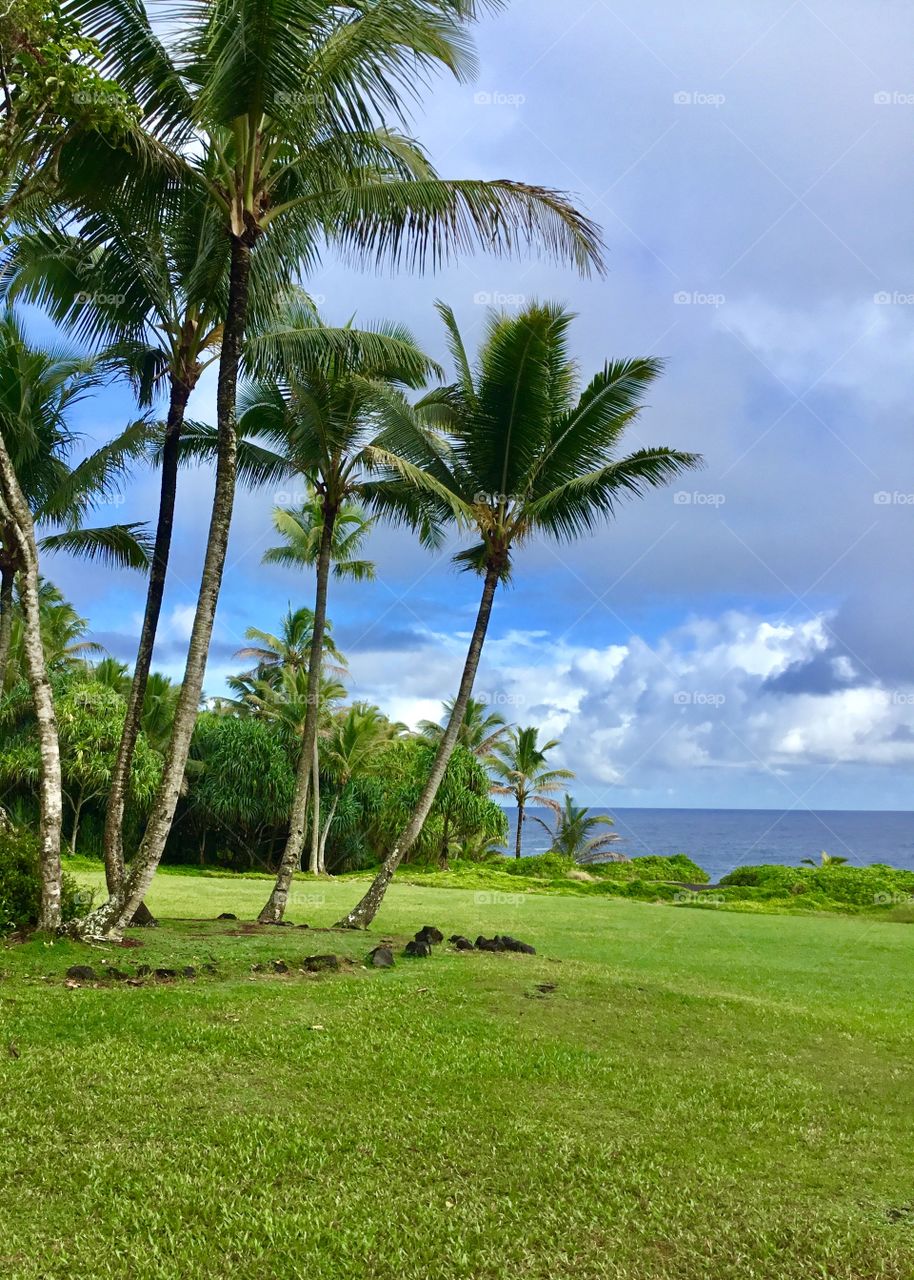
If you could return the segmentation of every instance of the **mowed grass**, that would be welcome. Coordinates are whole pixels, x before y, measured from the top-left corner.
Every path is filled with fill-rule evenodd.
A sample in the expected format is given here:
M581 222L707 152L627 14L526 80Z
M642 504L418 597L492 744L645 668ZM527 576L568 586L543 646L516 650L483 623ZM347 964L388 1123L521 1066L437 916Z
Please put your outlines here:
M267 892L264 880L159 875L149 901L163 923L135 949L32 943L0 950L0 1275L17 1279L71 1278L390 1280L624 1277L628 1280L903 1278L914 1276L914 962L914 928L858 918L758 916L557 895L509 897L395 884L370 935L244 927L212 920L222 910L251 921ZM368 950L384 936L404 940L426 922L449 933L510 932L537 945L538 956L437 953L384 972L361 967ZM70 964L215 965L217 977L66 988L62 975ZM300 882L290 918L327 928L360 894L364 882ZM302 975L301 959L325 951L355 960L336 975ZM275 958L291 965L288 977L250 972Z

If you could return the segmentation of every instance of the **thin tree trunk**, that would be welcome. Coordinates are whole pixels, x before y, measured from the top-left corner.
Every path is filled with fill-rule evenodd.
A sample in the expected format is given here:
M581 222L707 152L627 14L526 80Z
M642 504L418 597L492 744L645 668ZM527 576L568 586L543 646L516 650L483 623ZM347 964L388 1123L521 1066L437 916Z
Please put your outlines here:
M35 711L41 758L40 789L40 863L41 899L38 930L56 931L61 925L62 872L60 854L63 809L61 768L58 731L52 691L45 664L40 620L38 558L31 513L19 483L3 437L0 432L0 509L13 528L20 566L20 599L23 617L23 646L27 672Z
M218 451L213 504L202 577L183 680L160 784L139 850L124 875L120 886L109 895L109 900L82 921L78 931L85 936L118 937L143 900L161 858L170 831L180 791L202 691L207 658L224 567L232 514L237 465L236 412L235 407L239 364L247 312L251 259L251 247L248 238L233 237L228 301L220 360L217 396Z
M318 863L318 872L322 875L326 873L326 865L325 854L327 841L339 799L339 793L332 799L320 840Z
M73 817L70 842L70 852L71 856L75 856L77 851L77 841L83 800L81 798L73 803Z
M515 857L519 860L522 856L522 839L524 819L525 802L523 795L518 795L517 800L517 826L515 844Z
M495 594L501 571L499 565L490 563L487 568L481 600L457 695L447 727L439 745L430 775L412 817L360 902L336 926L343 928L365 928L371 923L380 907L388 886L404 856L416 841L432 807L457 742L476 675L491 614Z
M0 695L3 692L11 644L14 599L13 592L15 577L15 566L11 555L7 558L8 550L4 548L2 568L0 566Z
M306 715L301 752L298 762L289 833L273 889L257 920L263 924L279 923L283 917L294 872L300 865L305 840L305 823L314 750L316 741L327 597L336 508L325 502L321 544L318 559L314 616L309 665Z
M319 750L316 738L312 755L313 757L311 786L312 794L312 822L309 872L314 875L318 874L319 866L320 832L320 801L319 778Z
M172 536L178 477L180 441L186 407L192 387L172 374L169 405L163 448L159 508L154 548L147 589L146 605L126 713L108 796L103 842L107 891L112 894L119 888L124 872L123 847L123 820L129 789L132 763L139 730L163 598ZM147 918L136 923L151 923L151 914L141 906L138 916L145 912Z

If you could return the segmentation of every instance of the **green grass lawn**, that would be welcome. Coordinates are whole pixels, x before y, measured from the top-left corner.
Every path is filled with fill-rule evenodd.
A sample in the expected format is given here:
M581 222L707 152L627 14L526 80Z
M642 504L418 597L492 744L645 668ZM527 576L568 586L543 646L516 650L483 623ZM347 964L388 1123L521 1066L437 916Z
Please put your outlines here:
M0 1275L17 1280L63 1278L389 1280L624 1277L628 1280L777 1280L914 1276L914 980L914 928L866 918L749 915L550 894L508 896L396 884L369 936L289 929L242 930L241 924L211 922L223 910L250 921L266 895L263 879L159 875L148 901L163 923L135 949L29 943L0 950ZM510 932L537 945L538 956L437 953L384 972L361 967L366 953L382 936L404 939L425 923L468 934ZM122 968L216 964L218 974L168 983L66 987L63 972L75 962L101 969L105 960ZM327 928L358 897L361 883L298 881L291 919ZM356 961L331 976L297 972L303 957L324 951ZM291 965L288 977L251 972L275 958Z

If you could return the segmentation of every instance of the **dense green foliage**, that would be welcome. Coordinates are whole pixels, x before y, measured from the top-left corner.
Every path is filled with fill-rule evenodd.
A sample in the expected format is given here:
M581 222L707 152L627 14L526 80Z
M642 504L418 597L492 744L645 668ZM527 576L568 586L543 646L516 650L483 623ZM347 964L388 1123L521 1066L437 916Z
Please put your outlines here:
M0 936L15 929L33 927L37 921L40 901L40 890L38 868L38 841L32 833L3 823L0 827ZM87 910L91 900L90 891L80 887L72 875L65 873L63 877L62 910L64 920L70 920Z

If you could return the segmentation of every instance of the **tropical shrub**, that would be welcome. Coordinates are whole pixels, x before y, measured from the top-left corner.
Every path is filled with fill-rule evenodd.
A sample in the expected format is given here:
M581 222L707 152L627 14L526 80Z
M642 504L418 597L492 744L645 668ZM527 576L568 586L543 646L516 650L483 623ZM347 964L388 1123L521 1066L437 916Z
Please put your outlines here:
M40 904L40 889L37 836L27 829L5 825L0 827L0 934L19 929L32 927L37 923ZM62 890L62 917L65 922L88 910L91 904L86 894L69 874L64 872Z

